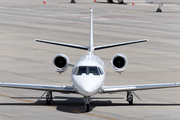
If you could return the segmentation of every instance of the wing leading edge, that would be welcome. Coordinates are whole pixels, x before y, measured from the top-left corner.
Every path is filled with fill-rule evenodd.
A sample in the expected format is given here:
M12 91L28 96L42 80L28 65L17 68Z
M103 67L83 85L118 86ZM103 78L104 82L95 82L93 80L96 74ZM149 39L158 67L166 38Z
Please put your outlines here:
M153 89L160 89L167 88L180 87L180 83L166 83L164 84L152 84L136 85L132 85L116 86L103 86L101 89L103 94L104 93L121 92L128 91L146 90ZM11 83L0 83L0 87L14 88L27 89L35 90L50 91L60 92L69 93L76 93L76 92L73 86L62 86L46 85L30 84Z
M46 85L31 84L27 84L13 83L0 83L0 87L14 88L27 89L36 90L51 91L59 92L70 93L75 93L75 90L73 86L60 86Z
M153 89L160 89L167 88L180 87L180 83L166 83L164 84L151 84L137 85L129 85L125 86L127 85L121 86L103 86L102 88L102 92L105 93L117 92L130 91L144 90Z

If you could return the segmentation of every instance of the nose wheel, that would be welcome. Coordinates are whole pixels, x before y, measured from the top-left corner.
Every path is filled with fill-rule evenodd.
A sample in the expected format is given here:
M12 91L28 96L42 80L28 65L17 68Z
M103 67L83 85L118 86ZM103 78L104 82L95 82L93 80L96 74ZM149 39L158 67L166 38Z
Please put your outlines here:
M46 95L46 104L49 105L51 104L49 103L51 103L53 99L52 98L52 92L50 91L48 91Z
M90 104L89 103L85 103L85 112L89 112L90 110Z
M90 107L91 97L89 96L84 96L85 108L85 112L89 112L90 111Z

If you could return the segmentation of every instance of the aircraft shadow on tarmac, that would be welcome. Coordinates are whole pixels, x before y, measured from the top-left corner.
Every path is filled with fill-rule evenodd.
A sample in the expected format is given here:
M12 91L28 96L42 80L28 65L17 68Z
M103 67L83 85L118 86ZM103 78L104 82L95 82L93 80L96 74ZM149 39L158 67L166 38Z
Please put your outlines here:
M55 96L54 98L53 96L53 100L49 106L54 107L59 111L71 113L84 113L84 105L83 98L81 97L59 97ZM90 111L92 111L95 107L102 106L106 107L107 106L125 106L129 107L134 106L162 106L160 107L167 106L180 106L180 104L168 103L135 103L132 105L127 104L129 103L120 103L120 100L119 103L112 103L111 99L123 99L125 98L117 97L93 97L91 103L90 102L91 107ZM19 101L24 101L32 99L37 99L37 101L33 103L23 103L0 103L0 105L20 106L45 106L46 104L46 102L45 97L44 97L40 99L37 97L12 97L12 99L21 100ZM107 99L109 100L106 100Z

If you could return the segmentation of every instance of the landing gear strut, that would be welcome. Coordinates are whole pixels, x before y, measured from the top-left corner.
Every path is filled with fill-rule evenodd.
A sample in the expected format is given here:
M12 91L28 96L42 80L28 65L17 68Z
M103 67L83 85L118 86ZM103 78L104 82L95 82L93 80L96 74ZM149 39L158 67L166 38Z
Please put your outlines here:
M85 112L89 112L90 111L90 107L91 97L89 96L84 96L85 108Z
M49 105L50 105L51 101L53 100L52 97L52 92L50 91L48 91L46 95L46 104Z
M163 3L161 3L160 2L159 7L156 12L162 12L161 8L163 5Z
M130 102L129 103L129 105L133 105L133 96L131 91L127 91L127 97L126 101Z

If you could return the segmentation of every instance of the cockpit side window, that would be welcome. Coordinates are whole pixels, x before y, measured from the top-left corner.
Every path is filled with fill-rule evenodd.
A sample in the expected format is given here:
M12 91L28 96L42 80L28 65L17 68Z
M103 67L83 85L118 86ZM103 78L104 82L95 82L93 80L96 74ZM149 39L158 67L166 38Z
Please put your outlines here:
M98 67L99 72L102 76L104 73L101 68Z
M77 66L73 72L73 75L75 75L77 71L78 67Z

